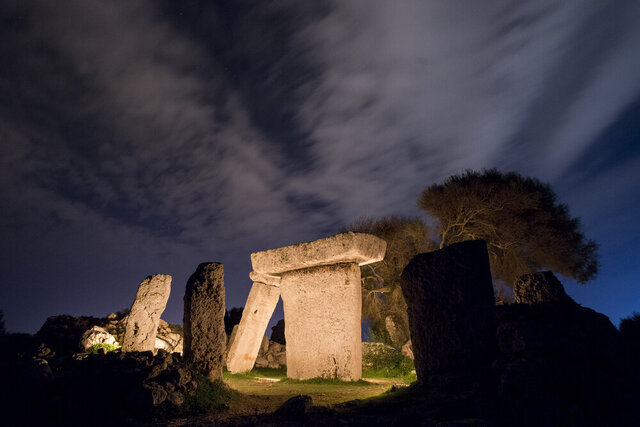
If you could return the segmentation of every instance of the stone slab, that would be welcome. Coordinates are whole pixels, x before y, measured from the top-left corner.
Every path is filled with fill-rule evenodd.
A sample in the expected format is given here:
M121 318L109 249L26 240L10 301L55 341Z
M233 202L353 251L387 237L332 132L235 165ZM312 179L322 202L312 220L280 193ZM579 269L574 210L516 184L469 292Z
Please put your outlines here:
M155 340L161 315L165 308L169 297L172 279L170 275L157 274L148 277L140 283L137 291L136 296L126 320L125 329L125 333L122 345L122 351L153 351L155 347Z
M489 365L495 348L495 307L488 255L485 240L476 240L457 243L436 251L416 255L405 268L401 276L401 286L408 309L410 330L418 382L425 384L435 378L450 378L452 373L472 377L476 370Z
M226 337L224 321L225 311L224 264L212 262L200 264L188 280L185 288L183 324L184 332L184 357L212 381L221 380L226 344Z
M378 237L369 234L348 232L317 240L250 254L254 272L271 275L279 275L288 271L340 263L355 263L359 265L364 265L380 261L384 258L386 247L386 242Z
M250 371L253 367L261 345L269 321L275 309L277 303L280 297L280 288L276 286L272 286L261 282L254 282L246 302L240 322L238 326L236 334L230 342L230 346L226 361L227 369L233 373L241 373Z
M285 332L287 347L286 356L288 377L296 379L305 379L317 377L338 378L344 380L360 380L362 370L361 323L361 295L360 268L356 262L316 267L283 273L281 286L286 325Z

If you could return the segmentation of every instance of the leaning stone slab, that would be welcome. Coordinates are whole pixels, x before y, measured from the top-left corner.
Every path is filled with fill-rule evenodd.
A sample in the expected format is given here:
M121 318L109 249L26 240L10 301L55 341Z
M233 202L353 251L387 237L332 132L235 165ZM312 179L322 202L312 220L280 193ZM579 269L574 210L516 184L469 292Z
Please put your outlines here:
M302 269L283 273L281 286L286 325L285 332L287 346L286 359L288 377L296 379L305 379L317 377L338 378L345 380L360 380L362 371L361 318L361 295L360 268L356 262Z
M432 384L448 378L462 379L473 376L477 369L485 366L490 362L495 346L495 309L491 276L486 244L483 240L460 242L437 251L416 255L405 268L401 277L401 285L407 306L416 371L419 382Z
M226 363L228 370L233 373L238 373L247 372L253 368L257 356L269 321L274 311L280 296L280 288L261 282L254 282L251 289L236 333L231 341Z
M136 296L126 321L125 330L122 346L122 351L153 351L155 346L155 341L158 327L161 315L165 308L169 297L171 285L172 276L162 274L158 274L148 277L140 283Z
M222 379L222 369L224 361L226 342L226 336L224 323L225 309L225 296L223 263L201 263L188 281L185 289L183 322L184 336L184 357L193 364L195 368L206 374L209 379L213 381Z
M386 241L369 234L348 232L310 242L302 243L281 248L264 251L251 254L253 270L258 273L276 275L293 270L342 263L353 263L364 265L380 261L384 258L386 247Z

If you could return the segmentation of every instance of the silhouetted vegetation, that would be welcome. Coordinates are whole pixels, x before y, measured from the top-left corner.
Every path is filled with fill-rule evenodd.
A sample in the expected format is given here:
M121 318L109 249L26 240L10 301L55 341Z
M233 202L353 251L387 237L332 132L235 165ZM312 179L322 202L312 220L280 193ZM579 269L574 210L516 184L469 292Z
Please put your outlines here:
M6 333L4 317L4 314L2 310L0 310L0 335L5 335Z
M362 315L371 322L371 332L377 336L384 336L386 317L391 316L401 333L408 339L409 333L407 310L400 286L400 276L404 267L417 254L436 249L435 245L429 238L429 229L423 221L417 218L405 218L397 216L389 216L380 219L368 218L363 218L356 221L348 227L348 231L367 233L380 237L387 242L387 247L385 257L383 261L361 267L362 287Z
M557 197L549 185L532 178L513 173L504 174L495 169L478 172L469 170L463 174L451 176L444 183L431 185L424 190L418 201L418 206L439 220L440 247L467 240L478 239L486 240L489 252L493 277L511 286L520 275L546 268L584 283L594 278L598 272L597 245L594 241L586 239L581 230L579 219L571 217L567 206L558 202Z
M640 313L634 313L630 316L621 320L619 328L621 333L625 340L638 343L640 346Z

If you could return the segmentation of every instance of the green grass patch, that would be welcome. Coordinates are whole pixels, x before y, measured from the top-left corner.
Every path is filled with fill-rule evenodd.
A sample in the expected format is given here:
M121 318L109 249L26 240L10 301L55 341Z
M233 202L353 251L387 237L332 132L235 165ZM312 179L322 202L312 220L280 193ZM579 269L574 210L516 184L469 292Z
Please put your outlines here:
M108 352L114 351L120 349L120 345L110 344L95 344L86 350L87 355L88 354L94 354L98 353L100 349L104 348Z
M351 381L346 381L335 378L318 377L302 380L293 379L284 377L280 381L280 383L297 384L303 384L326 385L343 385L368 386L371 384L365 380Z
M282 378L286 378L286 368L279 369L273 368L255 368L250 371L246 373L230 373L224 366L223 373L223 378L226 379L232 378L235 379L243 379L264 378L274 378L278 379Z

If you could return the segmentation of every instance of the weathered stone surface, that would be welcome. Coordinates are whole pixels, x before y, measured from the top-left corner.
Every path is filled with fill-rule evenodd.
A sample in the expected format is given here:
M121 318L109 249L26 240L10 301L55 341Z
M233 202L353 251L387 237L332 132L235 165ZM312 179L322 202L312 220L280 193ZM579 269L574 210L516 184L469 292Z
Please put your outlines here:
M263 273L260 273L255 271L251 271L249 277L254 282L258 282L266 284L273 286L280 286L281 280L281 276L275 276Z
M477 367L489 365L495 346L494 326L495 318L495 307L489 261L485 242L480 240L457 243L440 250L415 256L402 273L401 284L404 296L407 303L412 343L418 380L422 384L432 375L446 375L454 370L458 373L473 372Z
M285 330L285 322L283 318L276 323L276 325L271 328L272 332L271 336L271 340L283 345L286 345Z
M561 283L550 270L542 272L538 272L521 276L516 282L514 286L514 295L516 303L532 304L542 302L555 302L572 303L571 299L566 293Z
M361 378L362 359L361 338L361 297L360 270L358 264L354 262L327 266L315 267L283 273L281 288L286 321L287 363L287 376L296 379L305 379L315 377L328 377L346 380L357 380Z
M406 336L406 335L393 318L392 316L387 316L385 319L385 327L393 344L397 348L401 348L405 344L409 337Z
M268 351L269 345L269 338L265 335L264 334L263 339L260 348L259 352L265 353Z
M148 277L140 283L136 296L126 321L125 334L122 345L122 351L150 351L154 349L155 345L155 340L159 323L160 317L165 308L169 297L171 285L171 276L162 274L159 274Z
M415 358L414 356L412 344L411 340L409 340L402 346L401 351L402 355L409 358L413 360Z
M355 263L362 265L380 261L384 258L386 247L386 242L378 237L369 234L349 232L318 240L250 254L254 272L271 275L276 275L293 270L340 263Z
M536 304L511 304L497 308L497 325L496 332L499 354L493 365L497 377L499 405L504 425L625 425L626 412L637 412L638 388L630 385L633 381L633 359L626 359L620 333L606 316L574 303L545 302Z
M280 296L280 288L259 282L254 282L248 297L236 335L232 341L228 352L226 364L229 371L235 373L242 372L246 372L252 369L259 351L266 328L275 308Z
M203 372L212 380L222 379L222 370L224 359L226 343L226 337L224 324L225 310L224 266L220 263L201 263L188 281L185 289L183 326L184 330L184 355L195 367Z
M82 337L80 343L80 350L85 351L95 345L99 344L118 345L116 338L105 329L98 326L94 326L85 332Z

